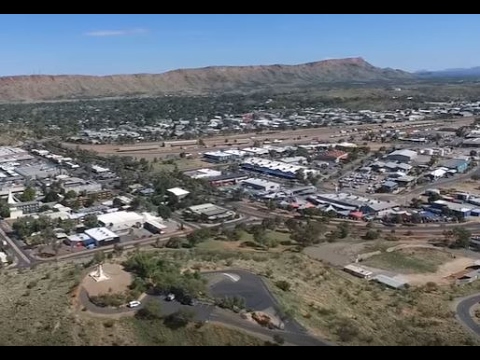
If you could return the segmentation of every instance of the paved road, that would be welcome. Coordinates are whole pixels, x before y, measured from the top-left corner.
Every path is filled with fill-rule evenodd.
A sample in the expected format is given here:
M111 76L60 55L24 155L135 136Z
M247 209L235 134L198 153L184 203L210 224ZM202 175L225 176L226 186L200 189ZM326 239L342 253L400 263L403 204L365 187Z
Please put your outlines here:
M266 336L272 337L276 334L281 335L287 343L300 346L331 346L326 342L308 334L305 328L293 320L285 321L283 330L265 328L242 319L239 315L227 310L217 308L213 305L201 302L193 306L183 305L176 301L166 301L163 296L147 295L142 301L142 305L134 309L126 308L115 309L98 307L90 302L86 291L82 288L79 295L82 305L91 312L106 315L114 315L131 313L140 309L149 301L160 301L162 311L166 316L181 309L189 309L194 311L196 321L209 321L223 324ZM216 282L211 286L211 291L216 297L235 296L245 297L247 307L258 311L270 308L278 309L278 303L264 282L262 278L244 270L229 270L224 272L220 271L204 273L207 278L218 277Z
M21 268L25 268L30 266L32 262L32 261L17 245L0 227L0 237L6 241L15 254L15 255L17 259L17 267Z
M463 299L457 304L456 311L456 316L459 321L466 327L479 337L480 335L480 325L474 321L472 316L470 313L471 308L476 304L480 303L480 294L477 294Z

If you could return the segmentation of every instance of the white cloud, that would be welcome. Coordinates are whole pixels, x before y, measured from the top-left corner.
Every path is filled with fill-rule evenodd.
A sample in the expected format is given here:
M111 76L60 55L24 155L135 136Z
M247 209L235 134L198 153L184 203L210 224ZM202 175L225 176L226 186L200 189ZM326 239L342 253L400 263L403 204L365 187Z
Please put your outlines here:
M103 30L93 31L85 33L86 36L97 37L102 37L121 36L126 36L131 35L144 34L148 32L148 30L147 29L139 28L135 28L137 29L116 30Z

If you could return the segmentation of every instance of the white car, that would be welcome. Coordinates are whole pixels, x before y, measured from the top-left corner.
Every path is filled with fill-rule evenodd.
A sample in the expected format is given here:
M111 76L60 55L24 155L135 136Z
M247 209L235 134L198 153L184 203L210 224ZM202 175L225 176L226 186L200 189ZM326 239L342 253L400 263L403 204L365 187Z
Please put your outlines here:
M133 308L137 307L141 305L141 302L139 301L134 300L136 301L132 301L127 304L127 305L129 308Z
M175 295L172 293L171 293L167 295L166 298L167 301L171 301L175 300Z

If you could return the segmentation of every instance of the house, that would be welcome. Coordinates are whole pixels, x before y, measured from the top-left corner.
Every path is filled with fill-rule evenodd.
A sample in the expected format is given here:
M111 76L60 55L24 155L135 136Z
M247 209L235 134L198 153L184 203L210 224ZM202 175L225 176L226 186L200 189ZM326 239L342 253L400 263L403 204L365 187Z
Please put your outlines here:
M167 189L167 192L175 197L179 200L183 199L184 198L190 194L190 192L181 188L177 187L173 188Z
M382 184L381 189L382 191L387 193L391 193L398 189L399 186L397 182L393 181L386 181Z
M417 152L415 151L410 150L406 149L399 149L401 150L396 150L387 155L386 158L388 161L392 161L404 163L408 163L415 159L417 156Z

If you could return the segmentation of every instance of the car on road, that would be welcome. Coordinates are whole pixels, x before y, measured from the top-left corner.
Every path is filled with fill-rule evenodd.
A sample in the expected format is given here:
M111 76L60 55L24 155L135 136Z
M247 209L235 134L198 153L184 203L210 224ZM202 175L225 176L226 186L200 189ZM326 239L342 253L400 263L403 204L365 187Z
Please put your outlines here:
M130 301L127 305L127 307L131 308L135 308L141 305L141 303L142 302L138 301L134 300L136 301Z
M197 303L196 299L195 299L191 297L187 296L183 298L180 301L181 304L184 305L194 306L198 304Z
M175 300L175 295L173 293L169 293L166 297L165 299L168 301L171 301Z

